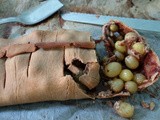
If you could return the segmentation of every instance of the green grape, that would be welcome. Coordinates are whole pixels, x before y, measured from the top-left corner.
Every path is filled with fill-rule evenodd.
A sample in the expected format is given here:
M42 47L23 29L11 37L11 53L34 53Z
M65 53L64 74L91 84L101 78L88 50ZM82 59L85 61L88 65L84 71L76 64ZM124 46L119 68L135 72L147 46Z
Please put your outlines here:
M138 88L137 84L133 81L127 81L125 84L125 89L132 94L136 92L137 92Z
M138 39L138 35L134 32L130 32L126 34L124 38L124 40L129 40L136 41Z
M115 44L115 49L120 52L123 53L125 53L127 50L125 45L121 45L121 43L124 41L117 41Z
M110 25L110 29L113 33L114 32L118 31L118 26L116 24L112 24Z
M141 54L142 56L145 52L145 45L142 43L138 42L134 44L133 44L132 48L137 52Z
M115 49L114 53L116 57L117 57L119 61L121 61L125 58L124 57L123 53L120 52L116 50Z
M128 69L123 69L120 74L119 76L122 80L127 81L129 81L133 79L133 73Z
M133 81L134 81L139 85L143 83L143 81L147 78L141 73L136 73L135 75L134 73Z
M122 88L123 90L124 84L123 80L116 78L112 79L114 80L109 81L110 86L113 91L116 92L121 92Z
M119 75L122 69L122 65L120 63L116 62L112 62L108 64L105 66L104 72L107 77L115 77Z
M127 118L131 118L134 114L134 106L131 105L131 104L124 102L121 101L117 101L114 105L114 109L116 110L117 114L118 114L122 117Z
M139 65L139 63L138 58L137 60L134 56L128 55L125 59L125 63L127 67L131 69L136 69Z

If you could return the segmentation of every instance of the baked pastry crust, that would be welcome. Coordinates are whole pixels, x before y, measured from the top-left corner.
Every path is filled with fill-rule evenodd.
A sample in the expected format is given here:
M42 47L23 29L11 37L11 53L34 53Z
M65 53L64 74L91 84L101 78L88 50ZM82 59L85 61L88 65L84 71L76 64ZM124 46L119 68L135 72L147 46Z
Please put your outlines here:
M86 92L86 89L91 89L95 87L99 83L100 79L99 72L99 66L96 55L95 48L94 50L95 45L91 38L90 34L86 32L82 32L71 30L67 30L61 29L61 30L50 32L52 31L35 31L29 34L13 40L5 39L0 39L0 48L1 52L0 67L0 106L29 103L44 101L56 100L60 101L74 99L95 98ZM78 68L81 66L76 66L75 60L84 65L84 68ZM90 81L88 84L82 80L86 79ZM76 68L78 72L74 73ZM48 43L51 46L47 47ZM81 74L77 73L81 72ZM93 85L89 85L93 83Z

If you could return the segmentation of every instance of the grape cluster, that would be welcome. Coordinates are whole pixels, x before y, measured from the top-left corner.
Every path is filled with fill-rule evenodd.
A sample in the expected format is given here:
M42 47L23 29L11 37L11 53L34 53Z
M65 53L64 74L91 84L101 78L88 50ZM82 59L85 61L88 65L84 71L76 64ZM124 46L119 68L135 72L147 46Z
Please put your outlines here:
M114 44L113 51L113 53L116 58L116 60L110 62L105 65L104 66L104 72L105 76L109 78L108 84L113 92L118 93L122 91L127 91L131 93L131 94L135 93L138 89L138 85L141 85L144 81L146 79L145 75L139 72L135 72L138 68L140 65L140 60L138 59L133 55L128 53L128 49L129 49L125 41L129 41L128 40L132 41L130 48L131 49L142 56L146 55L145 54L145 45L144 43L137 40L138 38L138 37L137 33L133 32L129 32L125 34L121 34L120 29L118 25L115 25L117 24L113 22L108 26L107 30L113 34L109 34L109 36L112 40Z

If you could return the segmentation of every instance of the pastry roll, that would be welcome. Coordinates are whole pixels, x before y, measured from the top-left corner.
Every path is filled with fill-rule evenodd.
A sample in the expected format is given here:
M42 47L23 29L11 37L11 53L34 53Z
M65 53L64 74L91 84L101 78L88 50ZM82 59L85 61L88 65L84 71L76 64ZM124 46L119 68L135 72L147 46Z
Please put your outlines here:
M29 103L44 101L49 101L56 100L61 101L73 99L78 99L95 98L92 94L86 92L93 89L99 84L100 78L99 71L100 67L97 58L95 50L95 44L92 40L90 34L86 32L82 32L71 30L67 30L61 29L53 32L49 31L35 31L27 35L17 38L13 40L5 39L0 39L0 88L0 106Z

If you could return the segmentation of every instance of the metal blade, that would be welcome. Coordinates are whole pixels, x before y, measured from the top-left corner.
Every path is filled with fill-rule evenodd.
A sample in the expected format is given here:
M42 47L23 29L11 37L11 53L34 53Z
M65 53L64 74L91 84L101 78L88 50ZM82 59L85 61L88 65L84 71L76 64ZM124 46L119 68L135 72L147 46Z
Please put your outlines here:
M62 19L69 21L76 22L91 24L98 25L102 26L103 25L111 20L117 20L121 21L128 26L135 29L151 31L160 32L160 21L156 20L149 20L133 18L118 17L112 16L107 16L91 14L82 13L70 12L68 13L66 13L62 14Z

